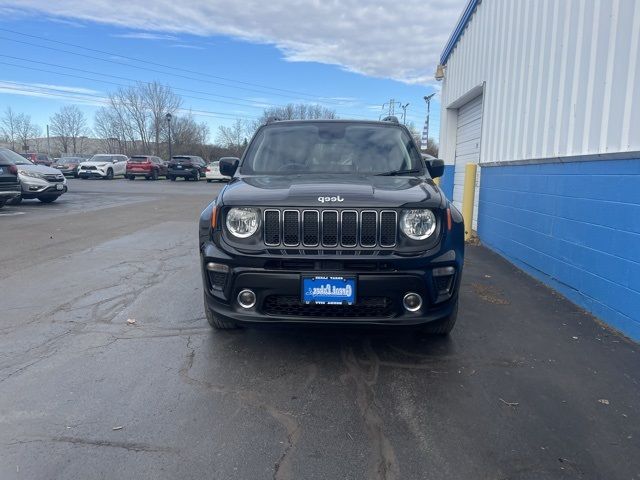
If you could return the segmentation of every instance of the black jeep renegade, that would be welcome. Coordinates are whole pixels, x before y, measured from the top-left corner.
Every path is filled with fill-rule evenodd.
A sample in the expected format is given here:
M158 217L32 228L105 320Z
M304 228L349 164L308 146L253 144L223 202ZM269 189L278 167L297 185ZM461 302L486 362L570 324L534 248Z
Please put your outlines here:
M456 320L460 279L462 273L464 249L462 216L431 179L443 175L443 161L422 157L407 129L392 117L382 122L329 120L323 121L271 121L256 132L242 159L221 158L220 172L233 178L200 216L199 243L206 315L212 327L224 329L244 324L303 323L421 325L430 333L449 334Z

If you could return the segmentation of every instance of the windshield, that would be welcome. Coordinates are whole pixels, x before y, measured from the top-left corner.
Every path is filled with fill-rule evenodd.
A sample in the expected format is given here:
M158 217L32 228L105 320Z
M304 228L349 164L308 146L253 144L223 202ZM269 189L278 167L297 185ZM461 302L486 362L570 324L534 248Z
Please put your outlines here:
M8 149L0 149L0 158L5 161L12 163L16 165L33 165L33 163L22 156Z
M357 173L367 175L373 175L397 170L423 173L423 167L419 152L405 130L396 126L343 123L325 123L320 122L292 125L274 125L263 128L252 141L241 168L242 174L280 174L285 175L293 173Z
M107 162L111 161L112 157L111 155L107 155L101 154L103 155L97 154L99 155L95 155L88 160L88 161L93 162Z

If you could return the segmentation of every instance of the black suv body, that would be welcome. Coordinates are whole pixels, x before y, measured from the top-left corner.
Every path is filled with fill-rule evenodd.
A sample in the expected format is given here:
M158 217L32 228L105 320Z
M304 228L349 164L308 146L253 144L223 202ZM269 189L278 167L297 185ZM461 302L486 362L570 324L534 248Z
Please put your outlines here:
M0 209L8 202L21 197L21 187L18 176L18 170L11 156L11 155L15 156L16 154L5 149L0 149Z
M180 177L184 178L186 180L191 180L198 181L205 176L207 164L201 157L189 155L180 155L176 156L174 155L168 163L166 177L173 181Z
M443 174L443 161L423 159L407 129L395 121L371 122L333 120L272 122L257 130L242 159L223 158L220 162L221 172L233 177L216 198L200 215L199 243L206 315L212 327L229 328L244 324L267 323L317 323L399 325L421 325L432 333L448 334L455 323L464 252L464 231L462 217L432 179Z

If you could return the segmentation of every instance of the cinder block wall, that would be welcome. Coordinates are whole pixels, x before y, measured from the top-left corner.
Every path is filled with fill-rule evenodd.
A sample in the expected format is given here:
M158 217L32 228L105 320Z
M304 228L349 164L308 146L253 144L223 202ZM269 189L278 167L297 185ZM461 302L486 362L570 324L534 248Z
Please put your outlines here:
M637 159L584 161L515 165L483 166L479 202L479 236L485 244L570 299L634 339L640 339L640 154Z

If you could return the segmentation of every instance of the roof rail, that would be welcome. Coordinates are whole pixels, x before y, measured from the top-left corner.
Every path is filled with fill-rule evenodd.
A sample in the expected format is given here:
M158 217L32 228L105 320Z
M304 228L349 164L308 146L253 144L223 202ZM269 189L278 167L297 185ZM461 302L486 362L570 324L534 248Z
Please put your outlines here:
M382 119L382 121L386 122L390 122L398 124L400 123L397 117L395 116L387 116Z
M282 121L282 119L276 116L269 116L266 121L266 124L270 124L276 122Z

